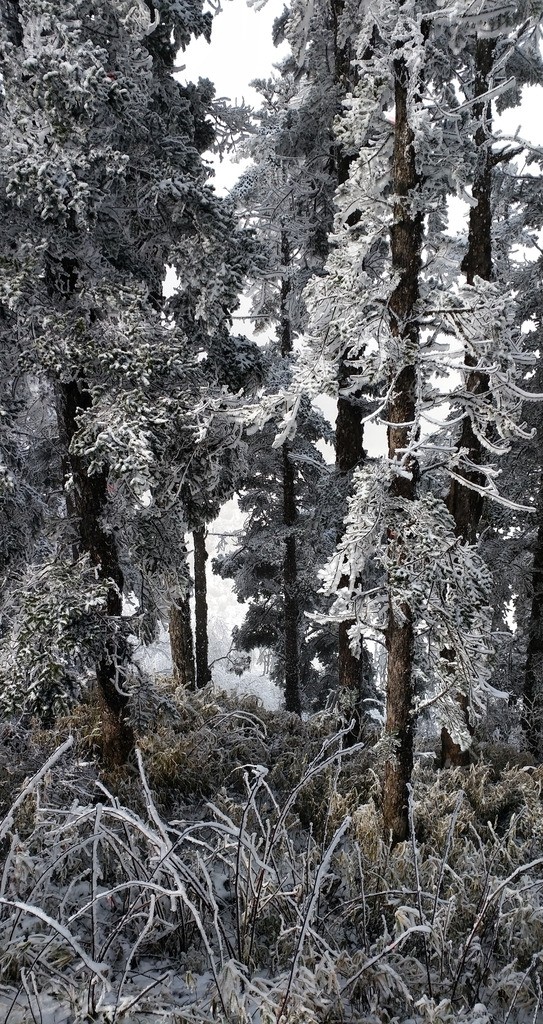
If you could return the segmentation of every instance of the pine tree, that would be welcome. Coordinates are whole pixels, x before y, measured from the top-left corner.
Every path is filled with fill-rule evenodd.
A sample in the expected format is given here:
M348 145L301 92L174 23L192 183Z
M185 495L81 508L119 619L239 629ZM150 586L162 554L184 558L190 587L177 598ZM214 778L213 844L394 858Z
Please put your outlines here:
M275 26L275 41L288 40L292 52L282 65L279 79L259 83L265 101L259 130L247 149L255 162L238 187L238 193L256 221L268 248L268 272L261 285L260 301L255 307L256 315L266 321L274 315L282 355L292 350L293 340L304 327L307 317L301 291L313 275L319 275L328 250L327 234L332 225L332 193L347 174L352 154L334 135L333 123L352 81L356 81L356 65L351 61L352 11L347 15L347 23L342 23L343 3L315 4L308 13L297 2L285 10ZM333 488L338 492L329 505L329 514L335 514L337 531L341 523L341 497L348 493L354 467L364 458L362 421L363 401L350 390L345 362L339 366L335 383L338 406L335 438L337 473ZM289 676L287 703L293 708L300 703L295 695L300 677L296 622L302 623L296 595L296 542L301 543L299 520L297 528L286 536L283 575L285 618L286 671ZM342 621L336 626L340 688L352 690L351 704L368 695L368 659L363 647L359 658L350 651L349 621ZM293 438L282 440L283 462L276 472L283 483L283 525L288 529L296 520L296 500L292 462L287 450ZM329 538L332 525L329 521L325 533Z
M495 13L489 4L484 23L470 25L474 35L465 37L466 61L470 73L465 79L465 101L471 105L471 129L475 149L467 245L461 268L465 274L467 284L476 290L478 281L504 281L504 265L511 272L509 254L505 252L506 240L502 237L499 242L501 251L500 268L496 267L494 232L495 191L493 187L497 170L522 152L522 146L502 146L493 150L492 102L490 98L507 70L515 73L515 93L506 92L499 100L500 110L517 101L522 84L540 74L540 59L534 49L534 21L525 21L525 11L516 12L512 19L499 8ZM475 395L492 405L490 377L479 370L480 359L466 347L464 385L467 394L461 430L457 443L464 464L451 480L447 504L455 523L456 533L465 543L475 544L478 539L480 523L484 508L484 476L476 468L485 459L485 450L491 449L492 423L487 426L485 437L481 438L471 408L471 396ZM458 765L469 763L469 751L454 743L445 726L442 731L442 764ZM466 713L468 729L472 729L466 696L460 695L459 699ZM517 215L513 240L518 245L520 221ZM511 39L515 38L515 48L511 47Z
M268 348L268 394L288 380L296 336L304 324L305 308L300 296L306 281L321 267L326 247L326 229L330 214L330 125L335 107L322 82L300 81L294 60L288 57L277 80L258 83L264 101L255 135L248 140L247 151L255 162L233 191L241 210L255 223L267 260L253 284L253 311L258 329L274 328L277 344ZM312 592L318 588L316 550L325 550L320 539L310 534L312 509L322 493L318 476L327 476L323 458L314 446L320 432L331 435L321 416L301 415L299 436L271 449L273 435L268 428L264 435L271 450L262 447L262 438L249 441L251 453L263 461L255 475L254 458L250 458L251 482L244 483L243 509L256 511L248 517L241 551L216 561L222 574L235 573L239 596L251 597L252 603L243 626L236 632L236 643L248 650L264 642L274 650L274 673L284 685L286 709L299 714L304 694L317 677L312 663L317 647L325 654L317 636L323 630L311 625L304 614L319 605ZM278 38L283 31L291 38L291 17L286 11L276 27ZM255 548L259 542L255 529L258 521L265 532L260 568ZM262 481L278 492L267 494L262 507ZM274 550L273 536L281 538L282 558L278 561L279 550Z
M452 419L468 417L484 450L495 457L507 451L513 437L524 437L518 387L521 371L520 333L510 314L511 295L480 279L458 290L459 262L446 232L446 201L450 192L464 189L478 151L471 101L459 114L454 82L460 51L469 67L473 29L492 12L454 18L450 9L428 14L419 3L400 3L390 10L369 11L355 47L361 73L337 135L356 151L345 186L338 191L334 244L326 265L327 276L307 290L311 313L307 357L297 376L303 380L317 345L332 366L348 347L352 389L374 401L388 435L388 459L372 461L357 471L344 536L328 569L328 592L337 594L334 614L345 619L349 609L356 614L356 628L350 631L354 643L366 636L387 648L386 678L388 754L384 773L384 833L397 843L408 833L408 789L412 765L413 733L417 713L430 708L461 749L470 744L468 725L477 721L492 690L489 657L491 649L490 576L476 548L462 540L442 497L451 477L463 484L472 468L467 450L458 448L449 424L433 438L431 425L442 416L439 409L449 404ZM474 355L477 372L489 379L484 396L450 384L459 351ZM493 465L480 460L481 483L469 484L498 499ZM321 369L321 381L331 374L325 364ZM447 383L437 389L431 374ZM464 696L467 715L457 696Z
M516 685L512 694L519 700L522 724L529 749L533 757L541 759L543 724L542 666L543 662L543 464L541 400L528 404L526 411L527 420L533 431L533 437L525 444L521 453L505 467L510 487L516 487L516 498L520 505L532 507L532 514L517 513L506 522L492 522L490 559L497 564L497 578L502 580L501 606L513 609L516 627L511 642L511 672ZM534 355L535 368L528 365L529 385L539 397L543 392L543 365L541 359L541 277L542 261L540 256L532 262L520 261L511 265L512 278L517 289L519 309L522 317L533 328L526 338L527 344ZM500 195L505 197L509 209L514 208L525 227L524 245L537 253L542 220L540 179L529 173L523 174L514 166L507 180L500 188Z
M217 334L228 318L228 301L239 292L245 259L233 216L206 185L207 172L200 155L213 136L205 115L213 94L209 85L183 87L171 77L175 52L195 34L209 34L210 20L198 5L105 3L98 13L88 0L78 0L68 10L54 0L32 0L10 6L3 21L4 87L1 130L4 200L16 226L2 256L7 282L2 299L14 315L32 371L48 381L54 393L65 482L69 530L61 556L85 554L107 588L107 635L96 669L98 698L103 710L103 753L110 762L123 761L132 745L125 680L128 652L121 617L125 572L165 573L180 551L180 485L198 448L204 477L219 463L228 424L217 420L217 395L206 380L187 332L196 324L199 337ZM160 299L166 263L172 263L182 282L173 320ZM202 481L194 477L190 485L196 490Z
M339 0L334 0L330 5L315 5L307 36L304 40L305 20L300 23L300 12L295 3L287 23L287 34L298 64L297 78L303 75L304 86L300 89L308 109L318 110L320 128L318 136L322 152L328 152L326 189L328 195L327 210L331 212L331 191L346 184L356 149L351 140L333 133L334 121L357 82L358 68L353 46L359 26L360 14ZM337 355L335 444L337 484L345 499L350 492L353 472L365 460L363 419L366 408L363 395L352 387L349 365L350 352L348 344ZM355 732L359 731L364 715L364 703L374 695L370 683L372 674L368 654L363 644L359 646L356 653L352 650L350 634L355 624L354 620L342 619L338 622L338 680L343 702L350 704L349 712L355 717ZM355 228L359 214L354 210L348 217L349 227ZM370 52L374 41L370 38L366 57ZM307 155L315 162L315 148ZM338 522L339 540L342 532ZM323 92L327 102L322 101ZM332 226L330 217L328 231Z

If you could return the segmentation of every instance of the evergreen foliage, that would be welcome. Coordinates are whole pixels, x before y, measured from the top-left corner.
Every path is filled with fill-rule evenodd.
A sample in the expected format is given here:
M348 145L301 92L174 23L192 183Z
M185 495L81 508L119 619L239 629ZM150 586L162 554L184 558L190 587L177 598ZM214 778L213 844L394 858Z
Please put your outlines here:
M302 400L295 441L274 448L270 427L249 438L248 476L241 483L240 509L246 514L244 530L237 548L214 562L221 576L232 577L239 599L249 603L244 621L234 632L234 644L240 650L267 649L272 656L272 677L285 687L287 707L297 712L315 695L322 696L337 685L335 629L317 624L310 616L322 607L317 574L333 543L333 524L322 519L321 508L331 512L334 486L317 442L332 439L332 431L318 410ZM256 333L273 330L277 341L266 346L268 367L263 389L271 396L288 389L296 337L307 322L302 290L312 275L321 271L326 251L326 229L331 221L331 201L333 188L331 123L335 112L335 93L331 79L318 83L304 66L304 86L300 87L297 67L292 57L286 59L276 80L256 82L263 99L255 132L249 136L244 149L253 162L232 191L242 215L255 226L266 258L251 286L252 308ZM316 32L321 30L322 12L315 11ZM341 514L338 500L336 520L339 524Z
M5 0L0 11L0 962L0 1014L7 1024L137 1020L235 1024L537 1024L543 1011L541 774L543 723L543 462L541 456L541 149L500 133L500 113L520 107L525 86L542 87L543 0L294 1L274 25L291 50L275 78L258 82L264 103L248 133L246 109L229 110L207 80L183 86L174 73L178 53L195 35L210 39L212 18L199 0ZM248 608L232 639L240 651L270 650L272 678L285 686L284 712L214 691L210 679L206 610L206 527L235 492L246 521L234 545L218 553L213 566ZM182 651L171 680L151 678L130 663L137 635L149 640L170 611L171 643ZM205 152L228 147L241 131L252 163L227 200L215 195ZM253 318L266 340L234 334L231 315L248 280ZM196 674L193 663L186 531L195 540ZM316 713L309 700L345 686L351 693ZM336 434L319 410L324 394L338 403ZM322 455L322 442L336 442L335 468ZM167 267L177 278L172 296L163 294Z
M280 451L273 447L273 431L269 426L248 438L248 460L251 470L239 498L239 507L245 518L241 540L226 553L216 556L213 562L214 570L224 578L232 578L237 599L246 603L246 612L233 637L237 649L247 652L257 649L270 651L272 658L269 675L282 686L285 676L283 560L283 547L290 530L285 524L281 487L283 469ZM295 470L297 514L295 529L297 560L296 592L299 604L300 668L300 685L303 704L314 698L321 700L337 680L337 670L334 665L337 639L333 626L315 623L314 614L323 610L323 601L319 591L318 570L330 553L335 537L329 521L334 485L330 469L315 445L315 441L330 435L330 428L321 415L307 404L300 416L300 429L289 449L289 455ZM276 360L276 380L288 375L289 369ZM274 377L267 378L273 387ZM340 501L335 502L339 514Z
M108 613L119 616L125 574L130 589L151 594L158 574L162 590L184 561L183 523L203 515L194 511L195 499L214 508L213 490L225 476L233 422L216 413L220 387L200 364L201 352L226 333L230 306L235 303L252 250L248 239L239 232L230 209L213 195L200 153L214 138L206 115L214 93L208 82L183 88L172 76L175 45L185 45L193 34L209 34L210 21L198 5L105 3L98 12L85 0L72 5L69 12L52 2L20 4L4 24L2 120L3 204L11 226L3 238L3 301L14 337L12 358L48 384L56 409L71 533L56 539L57 558L70 558L70 541L112 582ZM181 284L169 310L160 297L166 263L174 267ZM118 657L120 648L107 652L109 661Z
M526 355L522 352L521 321L502 260L489 281L468 271L468 283L461 281L461 254L448 233L447 202L452 193L466 198L469 186L477 187L481 149L481 119L488 107L477 103L477 33L492 39L493 64L488 73L488 88L503 106L513 100L507 69L511 54L525 51L530 75L537 79L540 63L534 49L539 13L526 20L492 7L459 18L455 5L431 15L420 5L400 4L393 8L368 10L355 47L362 73L345 102L345 113L337 124L337 138L353 156L348 179L336 194L335 227L324 276L315 278L305 291L310 314L305 353L297 371L297 385L288 396L280 438L293 435L298 396L311 380L314 394L334 384L341 361L347 359L352 393L365 393L375 412L368 414L388 432L389 460L369 461L356 475L359 496L350 500L349 529L328 575L329 590L337 592L336 616L360 615L359 624L349 630L355 646L363 635L383 632L389 646L388 674L398 664L390 648L393 627L403 628L415 613L420 567L415 554L418 540L429 545L428 571L435 571L438 528L448 532L445 549L457 552L465 567L452 573L432 595L447 608L465 592L467 615L480 614L479 625L453 634L445 622L464 613L456 607L429 620L427 606L397 656L404 660L408 722L415 711L414 680L430 679L435 709L453 727L460 747L468 747L484 694L485 660L477 659L478 685L463 666L472 662L465 638L484 637L483 648L491 650L489 595L473 602L472 588L455 590L459 578L485 580L486 570L476 547L457 544L458 523L449 521L441 496L452 480L471 493L508 503L507 495L497 493L495 460L508 452L515 439L528 440L522 404ZM416 633L432 635L435 626L436 642L431 666L424 668L416 653ZM467 421L480 453L476 460L454 426ZM467 701L463 727L454 706ZM350 603L339 582L349 579ZM435 511L427 520L429 500ZM483 153L492 146L488 135ZM375 614L368 618L368 600ZM507 158L501 145L499 160ZM473 387L474 374L482 385Z

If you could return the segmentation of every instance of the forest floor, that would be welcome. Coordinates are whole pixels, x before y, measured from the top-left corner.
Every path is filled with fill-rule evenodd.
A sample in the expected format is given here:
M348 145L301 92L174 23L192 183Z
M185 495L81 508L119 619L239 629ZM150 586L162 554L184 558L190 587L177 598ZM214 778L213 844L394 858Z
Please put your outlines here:
M167 681L138 695L138 753L132 764L114 774L99 772L93 753L97 725L91 704L79 707L53 731L4 728L0 740L1 881L0 886L0 1019L7 1024L61 1024L89 1022L300 1024L455 1022L517 1024L542 1021L543 915L543 769L506 746L486 747L472 767L439 772L428 758L420 759L414 775L411 806L412 840L393 849L383 838L380 811L381 778L386 749L382 743L350 745L331 714L320 713L303 722L282 712L266 710L257 699L209 692L182 694Z

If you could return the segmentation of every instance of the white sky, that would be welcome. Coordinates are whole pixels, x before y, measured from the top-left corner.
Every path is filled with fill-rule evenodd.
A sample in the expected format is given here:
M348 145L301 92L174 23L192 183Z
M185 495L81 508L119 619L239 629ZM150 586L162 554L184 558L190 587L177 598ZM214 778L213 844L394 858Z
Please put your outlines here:
M208 77L216 86L217 95L227 97L234 101L244 100L249 103L256 103L257 95L247 84L255 78L266 77L281 51L273 46L271 36L273 23L283 9L283 0L269 0L261 11L248 7L246 0L225 0L224 6L218 15L214 16L211 45L201 38L192 42L183 55L182 63L186 65L186 75L189 80L195 80L199 77Z
M216 96L227 98L234 104L244 102L254 107L260 104L259 94L248 84L255 79L270 77L274 64L289 52L286 43L276 49L272 41L272 25L284 8L283 0L268 0L260 11L248 6L246 0L225 0L219 14L214 17L211 44L207 43L203 38L193 41L184 53L179 55L179 64L185 67L179 77L183 80L197 82L199 77L210 79L215 86ZM215 186L219 192L230 189L240 175L243 164L225 161L215 169Z
M214 17L211 44L201 38L192 42L184 53L179 53L179 64L184 68L179 77L185 81L197 81L199 77L209 78L215 85L217 97L226 97L233 103L244 101L253 106L259 105L260 97L248 84L256 78L266 78L272 73L273 65L289 52L287 43L276 49L272 42L272 25L285 8L284 0L254 0L254 6L249 6L246 0L224 0L218 14ZM522 107L507 111L497 123L504 134L513 135L518 132L521 138L528 140L534 145L543 145L543 126L541 89L537 87L525 87ZM241 173L242 165L226 160L216 168L215 184L219 192L230 189Z

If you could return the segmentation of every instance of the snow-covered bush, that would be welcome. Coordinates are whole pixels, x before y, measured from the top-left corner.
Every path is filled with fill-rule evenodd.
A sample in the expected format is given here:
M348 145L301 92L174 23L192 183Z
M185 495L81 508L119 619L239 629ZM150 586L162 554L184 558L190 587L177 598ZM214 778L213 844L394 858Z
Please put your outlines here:
M428 768L417 769L410 807L415 838L390 850L384 842L377 796L380 783L379 757L368 769L369 754L354 747L343 749L344 735L327 731L324 718L284 740L282 769L273 765L272 751L280 755L279 736L269 723L284 724L287 717L249 711L246 703L223 709L223 720L202 709L202 693L182 714L182 729L196 756L206 729L220 746L229 730L232 744L223 753L224 773L208 803L175 792L175 775L167 779L176 813L168 822L158 810L148 779L146 758L158 779L156 752L138 753L137 773L123 781L124 803L96 775L68 739L25 786L0 827L3 868L0 892L0 1008L6 1024L46 1021L160 1021L235 1024L329 1024L333 1021L464 1024L519 1023L540 1018L543 933L543 821L541 813L541 768L505 768L497 779L485 765L439 774ZM247 747L262 754L250 764L239 760L244 734Z
M97 578L96 571L86 556L72 563L64 561L59 557L27 568L21 578L18 591L11 595L10 607L4 611L4 632L0 642L0 710L5 714L22 713L35 716L49 725L58 714L68 709L80 697L90 670L103 654L105 642L119 631L120 621L106 615L109 582Z

